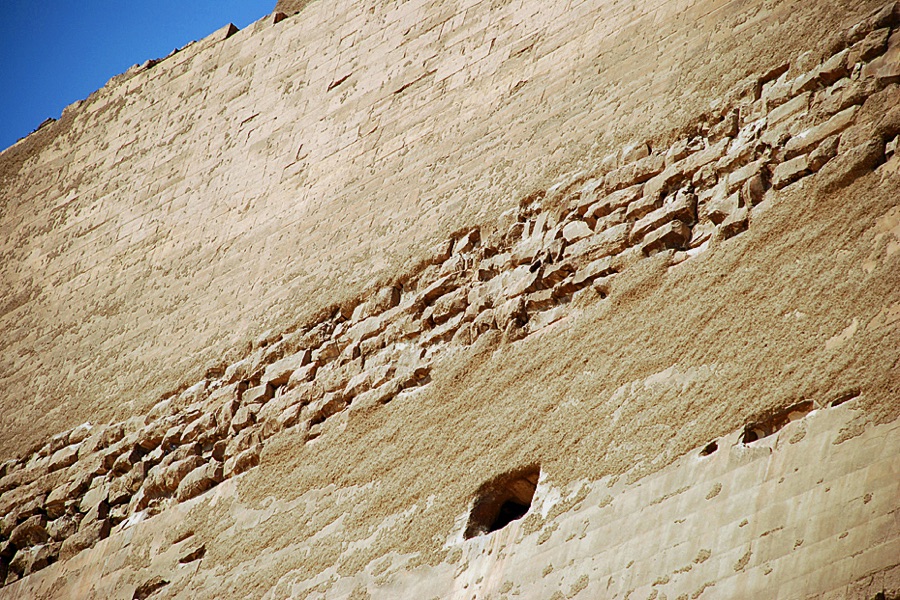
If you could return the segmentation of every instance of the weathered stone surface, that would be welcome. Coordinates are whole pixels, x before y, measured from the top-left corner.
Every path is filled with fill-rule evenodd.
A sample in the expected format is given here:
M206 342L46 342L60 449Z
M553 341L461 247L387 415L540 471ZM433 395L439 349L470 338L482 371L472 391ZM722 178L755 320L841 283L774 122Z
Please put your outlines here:
M863 77L875 79L884 83L896 83L900 82L900 30L897 30L892 33L887 43L887 51L883 54L864 67L862 73Z
M45 528L46 520L42 515L33 515L15 527L9 535L9 541L17 547L22 548L44 543L50 538Z
M150 597L170 583L170 582L159 575L155 575L141 583L136 587L131 600L145 600Z
M18 576L26 576L47 566L50 560L55 557L55 547L46 544L38 546L19 550L12 559L9 564L10 571Z
M598 201L590 205L585 214L586 217L596 219L604 217L619 209L627 207L629 204L642 197L643 185L639 184L628 188L611 193L607 195Z
M838 148L840 140L839 136L835 135L825 140L810 154L808 163L810 171L816 172L822 168L826 163L837 155Z
M722 223L720 229L724 238L729 238L746 230L749 224L749 211L745 205L732 211Z
M847 186L859 177L874 169L884 159L884 146L880 140L871 140L842 153L822 167L818 174L818 184L820 189L825 192L832 192Z
M741 203L739 194L735 193L727 196L721 196L713 198L705 208L704 211L705 216L713 223L720 226L726 219L738 209Z
M260 458L260 446L254 446L227 460L225 463L223 472L225 477L232 477L258 465Z
M212 570L248 575L260 594L397 594L417 597L463 589L478 595L697 597L711 594L804 597L850 590L846 573L861 566L884 582L896 554L890 466L878 456L887 434L849 452L856 439L896 418L883 374L893 359L890 278L883 275L893 247L891 202L896 159L866 184L849 185L896 152L900 121L891 67L855 64L891 54L898 5L820 43L819 28L868 13L868 1L817 12L793 0L771 12L740 2L707 7L703 0L675 20L666 5L600 13L598 5L447 6L326 7L311 20L265 19L209 53L211 39L128 73L0 157L4 257L0 312L8 336L10 389L35 388L51 437L23 444L29 455L0 466L2 534L11 536L22 520L47 515L50 540L78 535L106 522L124 536L53 570L53 543L1 550L0 570L15 558L14 579L38 565L54 573L25 579L8 593L28 597L44 582L76 587L89 578L94 596L126 597L154 571L183 578L171 590L228 591L190 557L209 540L226 549L236 534L257 550L277 536L279 561L260 561L217 550ZM529 481L537 503L525 516L473 543L451 525L489 475L541 459L553 475ZM845 477L867 456L863 486L821 486L812 470L795 480L783 458L808 436L837 459L830 476ZM847 505L853 531L783 525L782 497L816 507L827 492ZM826 417L813 431L800 413L790 435L771 440L773 405L800 392ZM72 423L154 403L153 409L93 433L75 434ZM619 472L636 463L622 480L611 480L577 524L555 520L580 508L600 472ZM692 451L725 422L738 423L756 411L742 438ZM763 203L771 174L776 189L815 171L802 202L789 192ZM212 484L257 465L263 448L273 456L257 473L222 485L213 500L198 497ZM777 294L749 294L762 265L779 275ZM115 132L166 106L163 130ZM698 532L713 513L727 516L689 551L679 526ZM275 38L295 40L272 54L261 77L256 52ZM843 568L804 570L805 555L816 565L838 545ZM833 404L853 400L856 423L828 419ZM839 279L853 310L817 292ZM753 54L741 54L742 36L722 44L718 32L753 33ZM819 270L796 241L836 260ZM651 477L687 451L686 471ZM417 557L438 551L440 565L403 563L411 550ZM760 226L746 244L708 244ZM671 538L683 545L650 549L630 541ZM609 561L597 548L627 530ZM482 549L502 545L517 571ZM767 499L765 510L747 505L736 490ZM112 190L129 190L129 211L121 212ZM701 221L680 203L698 193ZM82 396L96 403L97 415L78 414ZM591 561L605 574L603 582L578 569ZM760 473L788 475L762 491ZM616 148L621 139L651 139L649 144ZM75 383L58 380L62 373L92 374ZM212 121L201 117L228 90ZM284 362L309 347L302 366ZM781 32L787 50L766 48ZM736 82L738 72L775 64ZM872 483L877 494L847 498ZM837 241L831 231L866 232ZM623 502L624 490L639 480L641 488ZM323 584L323 563L339 575ZM808 367L854 363L854 370ZM639 261L666 248L665 260ZM715 449L728 459L710 469ZM716 52L670 53L695 46Z
M626 219L630 221L634 221L638 220L662 206L663 200L662 196L658 194L650 195L645 195L629 204L626 210Z
M890 28L884 27L871 32L863 39L853 45L850 49L850 54L849 61L852 65L858 62L868 62L885 52L890 34Z
M231 421L231 430L236 433L251 426L256 422L254 414L249 407L249 405L245 405L240 407Z
M110 504L104 499L91 507L83 516L79 524L79 530L87 528L91 526L95 523L101 520L105 520L109 515Z
M768 113L767 118L769 126L775 126L789 119L806 114L808 110L811 96L811 92L804 92L791 99L791 100L779 106Z
M70 466L76 462L78 458L78 444L74 444L57 450L51 457L48 466L48 470L52 472Z
M566 258L585 260L589 260L618 253L627 248L631 223L625 223L608 229L584 239L566 248L565 253Z
M593 234L593 232L586 222L582 221L573 221L566 225L563 230L563 236L567 242L571 243Z
M169 493L176 490L178 486L187 474L205 463L201 456L193 455L175 462L166 469L162 475L160 483L162 493Z
M672 200L638 220L631 229L630 236L631 240L641 240L650 231L657 228L663 224L672 220L679 220L691 226L696 220L696 206L697 200L695 195L691 193L680 192Z
M459 313L465 310L468 304L468 289L464 288L460 288L450 293L443 295L433 303L432 318L436 324L442 323Z
M773 175L772 184L774 189L781 189L805 176L809 173L809 155L801 155L778 165L775 169Z
M263 376L263 385L268 384L272 386L278 386L283 385L288 382L294 371L304 366L310 362L311 354L308 349L284 358L267 367Z
M109 485L105 479L96 478L91 485L92 486L84 495L81 499L79 506L81 512L86 513L97 504L106 500L108 493Z
M590 263L578 269L571 282L577 287L591 282L599 277L608 275L614 271L614 263L608 258L601 258Z
M690 239L691 233L690 228L680 220L674 220L647 234L642 241L641 248L645 254L651 254L669 248L681 248L685 247Z
M259 427L252 427L254 428L245 429L229 440L228 440L224 455L225 459L236 455L246 449L254 445L257 445L262 442Z
M274 394L273 386L267 383L247 389L241 396L241 401L244 405L255 404L261 404L270 400Z
M287 386L289 389L310 381L314 378L319 367L319 362L314 361L294 371L289 379Z
M346 395L352 397L381 385L393 376L395 369L393 364L387 364L382 366L369 369L353 377L348 383L345 389Z
M185 427L181 435L181 442L188 443L197 441L214 432L217 426L216 418L214 413L205 413Z
M89 526L82 528L75 534L65 540L60 547L59 555L59 559L63 561L67 560L84 550L91 547L99 541L108 537L110 530L110 523L105 520L95 522Z
M785 156L789 159L808 152L828 137L839 133L851 125L855 118L859 107L853 106L831 117L827 122L803 131L790 139L785 146Z
M762 202L766 190L765 181L761 175L755 175L745 182L741 190L741 197L743 202L748 206L754 206Z
M507 299L516 297L534 290L538 279L538 273L532 270L530 266L523 265L511 271L503 274L499 279L499 284L502 291L502 295Z
M126 473L131 469L133 465L138 463L145 454L139 445L135 445L119 455L114 462L111 469L114 473L119 474ZM167 447L172 447L180 443L180 436L181 426L168 430L161 443Z
M196 468L186 475L179 485L176 492L176 498L180 501L185 501L199 495L213 487L223 479L223 465L219 462L214 461L210 463Z
M78 527L78 523L71 515L64 515L57 519L48 523L47 528L47 532L51 539L58 542L63 541L77 532Z

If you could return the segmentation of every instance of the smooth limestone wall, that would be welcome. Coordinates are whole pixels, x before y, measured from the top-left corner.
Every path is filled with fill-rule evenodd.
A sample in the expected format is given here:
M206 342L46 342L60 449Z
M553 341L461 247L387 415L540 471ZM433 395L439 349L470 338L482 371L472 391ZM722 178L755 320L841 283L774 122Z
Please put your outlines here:
M0 451L7 457L81 422L123 419L240 355L265 331L302 323L329 305L355 297L431 255L431 248L459 229L489 222L562 174L590 167L609 151L636 140L667 142L746 76L775 68L806 50L810 40L854 23L876 6L874 1L829 2L827 9L800 0L780 2L652 0L621 2L468 1L363 3L345 0L310 4L299 16L283 20L265 19L232 36L228 27L155 65L131 70L0 156L0 274L0 383L23 393L5 397L0 414ZM812 66L837 42L826 38L805 60Z
M253 315L275 326L252 344L233 344L215 361L185 369L197 340L190 334L142 338L151 314L130 333L152 370L118 372L115 387L172 373L181 383L154 405L155 390L108 400L125 418L107 425L62 426L71 417L61 411L42 417L62 433L16 430L8 445L20 447L0 471L0 557L13 597L140 597L196 594L240 596L238 572L271 597L429 597L760 597L776 586L776 597L869 597L897 591L897 404L888 370L892 349L883 343L897 324L889 269L898 236L896 206L883 213L898 171L900 40L894 31L900 12L891 4L870 19L850 21L820 47L744 78L711 103L709 112L663 140L654 136L584 150L569 166L586 167L533 187L499 215L488 201L477 219L436 228L454 234L435 245L410 235L411 261L380 278L378 293L343 291L265 310L265 295L254 295ZM639 465L614 477L561 484L560 463L582 460L578 451L551 452L530 517L490 536L461 541L464 512L450 528L439 560L395 552L379 538L395 536L422 510L451 503L439 493L392 514L374 498L398 486L374 467L365 484L321 487L294 474L311 492L266 495L286 456L363 442L403 410L420 410L423 430L456 360L502 363L505 353L550 342L537 356L552 366L573 360L551 340L589 316L626 317L628 287L703 268L701 255L716 265L737 249L732 241L789 226L787 205L807 196L859 198L859 184L871 197L859 225L867 232L856 245L875 244L861 271L882 278L883 297L857 308L875 360L834 388L834 369L819 367L825 391L795 405L792 424L759 442L748 442L746 430L765 436L784 424L771 413L798 400L780 391L709 457L683 456L686 440L662 444L649 465L619 437L620 454ZM652 439L666 428L646 390L667 389L665 408L685 414L676 397L731 365L676 365L615 389L605 418L628 434ZM132 69L99 94L180 72L189 89L204 72L194 63L242 35L226 28L171 57ZM77 134L79 107L2 155L11 186L33 185L40 170L27 155L56 136ZM685 429L694 439L735 419L709 398ZM197 245L210 261L213 283L240 287L258 275L215 274L231 248ZM237 311L238 293L193 315L195 329L223 327L202 318ZM847 352L861 323L855 319L823 342L826 353ZM317 533L293 543L275 540L296 530L265 523L288 521L299 513ZM336 544L340 553L332 565L324 557L314 569L278 567ZM250 174L233 165L203 182L222 187L248 185ZM11 315L22 317L40 301L26 289L5 296ZM267 558L221 557L221 548L239 548L246 537L262 543ZM182 157L163 161L147 181L152 184L193 167ZM73 348L60 349L66 364L106 369L102 352L81 358ZM26 372L40 364L29 353L4 350L3 359ZM21 244L40 224L51 238L63 221L35 222L14 229ZM291 21L272 18L252 26L251 35L261 37ZM370 539L361 538L355 508L371 511ZM70 371L42 373L36 380L73 385ZM128 228L129 240L146 240L146 221L140 216ZM121 311L148 298L133 289L121 292ZM218 223L242 226L250 211L223 216ZM180 288L183 298L204 300L211 290ZM238 239L264 233L268 223L255 221ZM115 262L94 275L122 281ZM94 403L70 401L73 415L92 410ZM121 325L120 312L95 313L85 312ZM353 80L342 75L329 82L327 93ZM168 154L181 146L177 136L158 150ZM724 286L718 293L744 303L737 291ZM267 282L266 289L291 289L291 282ZM808 316L796 309L782 317L802 321ZM336 253L371 252L377 243ZM68 335L91 337L89 324ZM137 87L131 101L145 99L148 90ZM492 393L505 393L500 372ZM349 273L362 265L331 265ZM199 521L197 533L178 524ZM102 389L101 377L82 384ZM478 356L499 345L491 359ZM511 428L513 444L524 433ZM70 306L56 316L72 318ZM710 304L710 290L697 297Z

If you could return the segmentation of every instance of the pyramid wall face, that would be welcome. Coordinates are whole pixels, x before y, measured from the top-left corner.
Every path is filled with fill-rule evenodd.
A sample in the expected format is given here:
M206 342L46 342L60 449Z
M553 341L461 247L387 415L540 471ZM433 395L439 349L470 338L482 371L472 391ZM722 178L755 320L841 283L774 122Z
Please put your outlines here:
M900 589L897 339L900 157L900 8L878 2L524 2L278 3L279 13L240 31L228 26L164 59L135 67L1 155L0 374L6 390L0 434L0 597L593 598L894 597ZM494 519L502 502L534 494L522 517L502 527Z

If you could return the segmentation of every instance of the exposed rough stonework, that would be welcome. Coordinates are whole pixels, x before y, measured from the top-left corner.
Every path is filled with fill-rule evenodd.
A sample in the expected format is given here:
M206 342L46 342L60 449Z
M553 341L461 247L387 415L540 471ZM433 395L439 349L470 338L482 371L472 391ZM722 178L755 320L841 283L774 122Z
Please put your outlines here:
M266 336L253 353L158 404L146 415L108 426L83 425L54 437L33 454L5 462L0 469L4 577L7 583L89 548L110 534L200 494L257 465L266 440L289 427L310 442L320 435L328 420L346 411L371 411L428 384L434 357L461 347L517 341L567 317L585 294L605 298L617 277L641 260L663 252L670 269L750 227L755 211L767 206L769 187L779 190L815 174L812 190L837 190L894 157L900 132L900 72L884 68L900 57L900 32L893 33L900 11L889 10L846 36L847 46L804 73L791 73L787 66L751 79L711 121L667 148L652 148L645 142L632 144L605 159L597 170L577 173L523 200L518 209L505 214L492 237L483 239L478 227L464 230L437 248L434 256L389 287L336 308L331 317L288 332Z

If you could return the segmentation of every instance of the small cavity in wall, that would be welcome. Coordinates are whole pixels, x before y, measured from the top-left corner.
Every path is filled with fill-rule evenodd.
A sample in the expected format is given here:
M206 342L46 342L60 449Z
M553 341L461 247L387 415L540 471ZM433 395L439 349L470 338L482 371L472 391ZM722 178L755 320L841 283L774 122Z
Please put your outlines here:
M770 436L779 431L791 422L802 419L814 410L815 406L812 400L806 400L777 411L748 424L745 429L742 439L743 444L749 444L766 437Z
M718 446L717 441L712 441L703 448L700 452L700 456L703 457L708 456L714 453L718 450Z
M530 508L540 475L540 465L531 465L526 467L500 475L483 484L476 494L465 531L464 538L468 539L502 529L512 522L525 516Z

